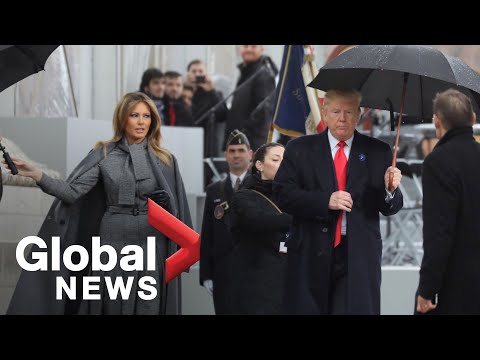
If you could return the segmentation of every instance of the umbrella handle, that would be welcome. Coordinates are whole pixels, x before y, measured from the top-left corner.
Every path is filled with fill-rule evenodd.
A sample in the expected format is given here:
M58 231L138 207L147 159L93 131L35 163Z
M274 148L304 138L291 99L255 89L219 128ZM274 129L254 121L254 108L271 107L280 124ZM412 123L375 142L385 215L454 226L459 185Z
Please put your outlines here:
M395 144L392 163L392 167L395 168L396 166L396 162L398 146L399 141L400 131L403 114L405 99L407 85L409 73L404 73L404 80L401 100L399 117L398 120L396 139ZM392 192L393 186L393 173L390 173L389 177L388 190L390 192Z
M18 171L10 156L8 152L7 153L5 148L0 142L0 151L4 152L3 153L3 156L8 167L11 171L12 176L13 175L17 175L18 173Z
M391 192L392 192L393 182L393 173L390 173L389 178L388 191ZM392 166L394 166L393 164Z

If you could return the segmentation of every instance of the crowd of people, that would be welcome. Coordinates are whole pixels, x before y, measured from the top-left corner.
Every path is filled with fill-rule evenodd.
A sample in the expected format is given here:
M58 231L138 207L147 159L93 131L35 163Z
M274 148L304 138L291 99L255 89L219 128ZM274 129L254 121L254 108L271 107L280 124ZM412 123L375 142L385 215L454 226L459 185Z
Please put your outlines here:
M226 103L222 101L225 95L215 89L210 75L204 63L197 59L190 61L187 67L185 76L175 71L167 71L163 73L160 69L152 68L145 71L142 78L139 90L149 96L156 105L164 126L202 127L204 131L204 157L212 157L221 156L221 149L225 147L226 140L231 132L235 129L242 131L249 137L253 151L262 145L267 136L271 120L271 114L264 112L265 105L263 101L269 96L273 96L275 89L275 78L278 72L277 68L272 59L264 54L264 47L260 45L240 45L239 50L242 61L238 66L240 74L236 86L231 107L228 109ZM219 123L224 123L225 129L223 136L218 136L217 128Z

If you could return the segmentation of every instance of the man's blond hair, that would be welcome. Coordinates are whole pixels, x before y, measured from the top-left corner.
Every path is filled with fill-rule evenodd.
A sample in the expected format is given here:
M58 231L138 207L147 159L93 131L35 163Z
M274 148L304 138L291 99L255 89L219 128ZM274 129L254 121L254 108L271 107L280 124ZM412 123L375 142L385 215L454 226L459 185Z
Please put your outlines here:
M362 97L360 92L354 89L331 89L333 90L328 90L325 94L324 98L323 111L326 112L328 108L329 103L334 100L338 98L346 99L350 100L354 100L358 103L358 107L360 107L360 105Z

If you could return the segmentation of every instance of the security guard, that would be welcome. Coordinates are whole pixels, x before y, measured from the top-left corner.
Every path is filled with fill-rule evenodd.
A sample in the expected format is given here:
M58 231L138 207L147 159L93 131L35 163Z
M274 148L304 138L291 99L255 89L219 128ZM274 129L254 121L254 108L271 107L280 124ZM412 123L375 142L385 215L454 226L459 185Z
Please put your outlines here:
M231 235L229 219L231 199L234 192L242 186L242 182L249 170L253 154L248 140L244 133L234 129L228 137L224 154L229 167L229 176L222 180L208 186L206 190L206 196L201 235L200 264L200 285L204 286L213 298L216 315L229 314L229 287L230 282L229 259L233 245L233 240Z

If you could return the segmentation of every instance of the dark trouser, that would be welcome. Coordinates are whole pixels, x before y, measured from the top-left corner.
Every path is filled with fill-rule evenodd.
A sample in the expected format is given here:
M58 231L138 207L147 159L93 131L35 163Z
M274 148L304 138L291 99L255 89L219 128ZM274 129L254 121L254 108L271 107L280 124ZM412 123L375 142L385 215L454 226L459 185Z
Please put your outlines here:
M233 314L231 303L232 291L232 280L231 265L230 263L232 256L231 252L216 260L213 282L213 295L215 314L218 315L229 315Z
M342 236L341 242L333 251L333 257L330 280L329 299L329 315L346 315L348 312L348 303L347 299L348 291L348 240L347 236Z

